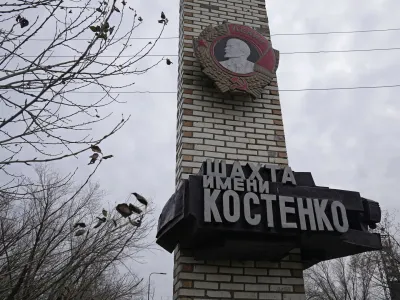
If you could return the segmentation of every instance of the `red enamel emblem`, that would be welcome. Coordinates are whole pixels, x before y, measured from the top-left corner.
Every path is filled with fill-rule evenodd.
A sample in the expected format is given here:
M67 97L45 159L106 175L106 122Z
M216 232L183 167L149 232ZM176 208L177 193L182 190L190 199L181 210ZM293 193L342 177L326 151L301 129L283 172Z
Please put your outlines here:
M211 78L222 92L235 91L247 92L256 98L260 96L264 87L270 84L275 75L279 60L279 52L273 49L269 40L253 29L247 26L226 23L216 27L208 26L195 41L194 45L196 54L203 68L203 72Z

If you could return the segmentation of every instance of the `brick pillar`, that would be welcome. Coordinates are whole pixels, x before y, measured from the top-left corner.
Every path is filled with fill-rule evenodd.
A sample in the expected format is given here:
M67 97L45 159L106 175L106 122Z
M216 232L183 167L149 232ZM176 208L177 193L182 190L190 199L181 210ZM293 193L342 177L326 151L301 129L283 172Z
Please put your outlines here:
M195 299L260 299L283 300L305 300L302 265L300 261L299 251L295 250L280 262L256 261L234 261L230 260L218 261L206 261L194 259L189 251L182 250L178 248L175 252L174 277L174 299L184 300Z
M176 182L177 187L181 179L186 179L190 175L198 172L202 162L208 158L215 159L223 159L230 163L236 160L244 164L248 162L288 165L278 88L276 79L266 88L258 100L245 96L235 96L219 93L210 80L202 72L199 63L194 55L193 40L210 24L217 25L224 21L250 26L269 38L269 29L264 0L180 0L180 26L177 131ZM296 300L305 299L302 272L302 266L299 253L295 251L281 262L249 261L195 261L190 252L178 248L175 252L174 281L174 299L275 299Z

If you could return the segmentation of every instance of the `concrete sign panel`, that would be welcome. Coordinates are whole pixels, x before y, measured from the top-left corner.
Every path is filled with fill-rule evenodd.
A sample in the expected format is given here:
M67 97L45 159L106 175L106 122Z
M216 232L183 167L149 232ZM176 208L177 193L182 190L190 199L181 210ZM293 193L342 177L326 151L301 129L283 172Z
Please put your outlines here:
M344 256L371 250L378 250L381 246L379 236L368 232L369 227L374 228L381 218L381 212L378 203L361 197L358 192L332 189L316 186L310 173L295 172L288 166L281 168L277 165L248 164L244 167L238 162L227 164L223 161L213 161L207 159L198 175L193 175L184 181L165 206L159 220L157 243L170 252L178 244L194 249L200 257L210 257L217 258L225 256L234 258L247 257L269 259L280 259L289 251L297 247L303 248L303 258L310 265L321 260Z

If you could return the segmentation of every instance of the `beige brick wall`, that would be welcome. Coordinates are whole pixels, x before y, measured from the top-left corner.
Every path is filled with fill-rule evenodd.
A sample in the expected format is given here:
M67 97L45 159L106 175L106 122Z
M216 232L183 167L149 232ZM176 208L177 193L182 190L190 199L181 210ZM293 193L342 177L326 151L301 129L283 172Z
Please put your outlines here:
M178 249L175 252L174 283L174 298L182 300L185 299L205 299L209 298L224 299L262 299L285 300L299 300L304 299L304 286L302 268L298 251L294 251L280 262L250 261L207 261L194 259L189 251Z
M202 30L210 24L216 25L224 21L252 26L269 38L269 31L264 1L250 0L209 1L199 0L181 0L180 31L180 58L178 88L179 92L178 103L176 183L199 170L202 161L206 158L225 159L229 161L237 160L245 162L257 162L287 164L287 157L277 83L276 79L264 91L261 98L253 100L249 97L228 95L219 93L212 83L201 71L200 65L194 54L192 37L197 37Z
M217 25L224 21L250 26L269 38L269 29L264 0L181 0L180 9L180 27L178 96L176 154L176 185L191 174L198 172L202 162L208 158L225 160L229 163L237 160L244 164L248 162L272 163L285 165L288 163L277 81L275 79L264 91L259 99L252 99L246 96L235 96L219 93L210 80L201 71L201 67L194 54L193 37L197 37L204 28L210 24ZM188 252L184 255L176 251L174 291L175 299L226 299L274 299L297 300L304 299L304 288L302 278L302 268L297 256L293 255L294 263L286 260L276 264L265 262L237 262L233 261L221 262L195 262Z

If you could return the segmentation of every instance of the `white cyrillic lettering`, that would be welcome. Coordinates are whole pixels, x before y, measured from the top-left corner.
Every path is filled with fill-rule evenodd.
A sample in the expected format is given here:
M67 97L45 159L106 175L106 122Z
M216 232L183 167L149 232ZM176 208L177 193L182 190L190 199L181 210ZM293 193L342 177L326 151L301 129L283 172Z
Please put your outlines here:
M244 180L241 178L233 178L233 189L236 191L244 191Z
M259 183L255 180L251 180L247 179L246 182L246 190L250 192L254 192L256 193L258 192L257 183Z
M205 222L212 222L211 214L212 215L213 215L215 221L219 223L223 222L222 221L218 209L216 205L216 200L221 192L220 190L214 190L212 194L210 189L204 189L204 218Z
M251 209L251 205L250 201L253 200L251 201L255 204L260 204L260 203L259 199L255 193L246 193L243 200L244 202L244 214L245 218L248 223L249 224L255 226L259 224L261 220L261 215L259 214L254 214L254 216L252 216Z
M240 201L239 196L235 191L229 190L224 192L223 197L223 214L226 220L229 222L233 223L238 221L240 217ZM231 215L230 202L231 204L230 198L234 199L233 200L232 214Z
M238 161L235 161L232 167L232 171L230 175L230 177L235 178L240 178L245 179L244 171L243 173L242 167Z
M312 201L313 200L309 198L305 199L301 198L297 198L298 207L298 211L300 223L300 226L301 230L307 230L306 216L308 216L309 221L310 225L310 230L315 231L317 230L316 223L314 215L314 209ZM307 204L307 208L304 207L304 200L306 200Z
M314 199L314 204L315 214L318 226L319 231L324 231L324 224L328 231L333 231L332 225L331 225L329 220L325 213L325 211L328 201L327 199L323 199L319 204L319 199Z
M259 181L259 191L260 195L262 193L268 194L269 192L269 182L267 181Z
M297 228L297 224L292 222L288 222L287 219L287 214L295 214L295 208L293 207L287 207L286 204L289 203L294 203L294 197L280 196L279 197L280 214L281 218L282 228Z
M296 181L292 169L288 166L284 168L284 170L282 179L282 183L287 183L288 181L292 183L294 185L296 185Z
M252 170L252 174L250 175L249 179L252 180L256 178L257 180L262 181L263 179L259 173L259 169L261 168L261 165L259 164L256 165L252 163L248 163L248 165L251 169Z
M345 206L340 202L338 201L334 201L331 206L332 216L333 220L333 224L337 231L341 233L344 233L348 231L349 227L349 225ZM338 208L340 211L342 222L344 224L340 224L339 219L338 212Z
M279 169L279 165L267 164L265 164L264 167L270 169L271 175L271 182L276 182L277 180L276 171Z
M272 201L276 201L276 195L266 194L261 194L261 200L265 200L266 202L267 221L268 226L269 228L273 228L274 227L274 223L273 210Z
M214 189L214 177L206 175L203 175L203 188L207 188Z
M232 188L232 180L229 178L225 178L225 179L218 177L215 178L216 184L216 189L225 190L233 189Z
M218 177L227 177L226 174L226 163L225 161L221 161L215 160L214 162L214 167L211 159L207 159L206 162L206 175Z

